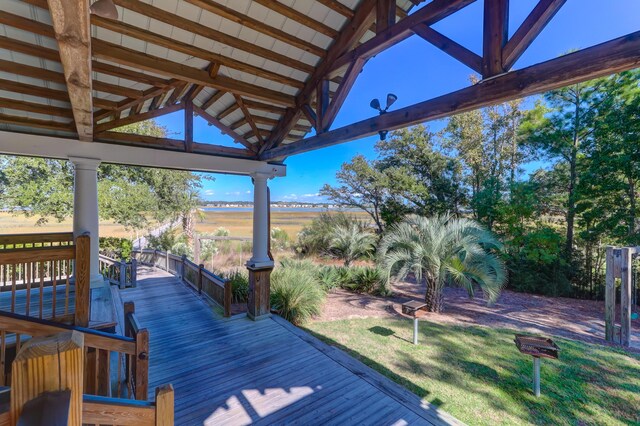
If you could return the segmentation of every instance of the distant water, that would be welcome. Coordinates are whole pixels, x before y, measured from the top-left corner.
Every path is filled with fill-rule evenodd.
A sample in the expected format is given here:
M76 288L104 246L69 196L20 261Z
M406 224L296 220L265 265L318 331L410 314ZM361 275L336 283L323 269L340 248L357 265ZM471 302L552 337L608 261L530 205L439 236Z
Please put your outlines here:
M334 211L357 212L362 210L356 209L328 209L320 207L293 207L289 208L281 207L272 207L271 210L273 212L315 212ZM201 208L202 211L219 212L252 212L254 208L250 207L205 207Z

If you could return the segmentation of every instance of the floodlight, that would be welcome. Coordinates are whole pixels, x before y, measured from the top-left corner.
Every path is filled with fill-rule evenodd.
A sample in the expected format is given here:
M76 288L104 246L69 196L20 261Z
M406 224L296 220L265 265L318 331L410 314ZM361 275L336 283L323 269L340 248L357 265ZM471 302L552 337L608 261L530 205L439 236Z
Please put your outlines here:
M370 105L372 108L377 110L380 111L381 109L380 101L376 98L370 102Z
M384 109L387 109L396 102L397 98L398 97L394 94L390 93L387 95L386 104L386 108Z
M90 6L90 12L95 15L103 18L112 19L118 19L118 12L112 0L98 0Z

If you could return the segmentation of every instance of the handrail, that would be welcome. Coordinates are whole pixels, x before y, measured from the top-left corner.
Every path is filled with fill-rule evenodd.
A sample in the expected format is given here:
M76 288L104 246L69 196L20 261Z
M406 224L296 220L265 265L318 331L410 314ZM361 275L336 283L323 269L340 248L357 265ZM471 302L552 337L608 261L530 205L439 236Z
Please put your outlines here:
M154 402L140 401L87 395L83 395L83 407L82 420L83 424L117 425L154 426L174 426L174 390L170 384L161 386L156 388Z
M137 260L133 257L130 262L125 262L124 260L118 261L100 253L99 258L99 268L103 276L112 284L118 285L122 289L129 287L137 287Z
M9 349L15 345L15 353L19 352L21 344L29 338L47 336L66 331L78 331L84 335L84 343L87 350L85 361L85 382L84 393L108 396L117 384L117 396L123 396L124 392L120 386L121 380L121 356L125 356L125 361L128 368L125 372L124 383L129 391L129 396L139 400L147 400L149 336L146 329L141 328L132 312L126 312L126 320L136 324L136 332L126 336L122 336L82 327L57 323L13 313L0 311L0 385L6 384L5 370L4 366L10 363L9 354ZM116 351L118 359L117 383L112 383L110 353ZM129 374L129 365L136 374Z
M124 330L125 336L134 340L136 344L136 354L126 356L125 371L125 376L127 381L130 394L135 396L135 399L144 400L147 398L148 390L148 375L149 361L148 357L149 349L149 331L141 327L135 315L135 307L133 302L124 302Z
M180 257L170 253L158 250L150 249L134 250L131 255L135 258L139 257L139 262L144 265L152 266L168 272L180 278L182 282L192 288L200 294L204 294L209 300L218 305L223 309L225 317L231 317L232 293L232 287L230 282L205 269L203 265L198 265L188 259L184 256Z
M61 322L71 322L77 325L86 326L89 321L89 308L90 298L89 289L90 237L86 235L78 236L74 242L72 233L58 233L54 234L21 234L0 236L0 291L11 291L9 311L22 313L40 318L48 318ZM45 287L52 287L50 304L44 301ZM75 311L71 310L71 295L71 291L75 292ZM51 245L57 241L60 245Z
M57 233L44 233L36 234L32 233L14 234L8 234L0 235L0 249L17 248L16 246L20 245L24 247L27 245L44 247L45 245L54 246L54 243L58 243L58 247L64 243L68 245L72 245L74 240L73 233L71 232L59 232Z

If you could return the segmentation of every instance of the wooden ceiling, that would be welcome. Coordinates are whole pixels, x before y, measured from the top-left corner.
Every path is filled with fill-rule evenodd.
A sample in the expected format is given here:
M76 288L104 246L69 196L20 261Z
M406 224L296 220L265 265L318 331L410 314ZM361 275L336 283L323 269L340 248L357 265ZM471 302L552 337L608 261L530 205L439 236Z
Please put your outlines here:
M0 16L0 129L162 149L266 160L272 160L398 127L503 100L638 66L640 48L638 32L573 58L562 57L515 73L511 68L566 0L540 0L510 39L508 29L509 0L484 0L484 28L482 56L468 49L433 29L432 25L471 4L476 0L433 0L412 11L418 0L115 0L120 18L112 20L89 14L89 0L4 0ZM484 79L468 93L454 93L435 104L418 105L339 129L330 129L355 80L369 58L413 35L423 38L481 75ZM183 110L184 139L166 139L115 132L117 127ZM233 139L238 148L193 141L193 116L199 116ZM315 135L304 138L313 129Z

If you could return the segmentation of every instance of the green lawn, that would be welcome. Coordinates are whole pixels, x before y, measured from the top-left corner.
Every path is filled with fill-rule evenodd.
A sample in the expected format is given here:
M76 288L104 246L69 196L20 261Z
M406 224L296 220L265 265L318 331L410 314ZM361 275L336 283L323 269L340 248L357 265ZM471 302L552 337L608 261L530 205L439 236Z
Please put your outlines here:
M374 318L311 323L305 328L326 342L342 348L366 364L470 425L524 424L640 424L640 357L629 355L619 350L563 339L555 339L561 350L560 360L542 360L542 396L536 400L531 391L532 359L519 353L513 342L515 332L511 330L444 325L423 321L420 325L420 345L412 345L412 322L408 320Z

